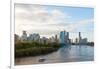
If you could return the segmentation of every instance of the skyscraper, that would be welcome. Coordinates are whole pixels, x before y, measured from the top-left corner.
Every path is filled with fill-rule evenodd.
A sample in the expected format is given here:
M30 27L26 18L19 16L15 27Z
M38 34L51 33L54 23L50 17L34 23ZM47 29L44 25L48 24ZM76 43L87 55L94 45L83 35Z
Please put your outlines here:
M26 41L27 39L27 35L26 31L23 31L23 33L21 37L21 41Z
M26 31L23 31L23 35L27 35Z
M81 44L87 44L87 38L83 38L81 42Z
M69 44L71 42L69 38L69 32L63 31L61 31L60 34L60 43L63 44Z
M20 37L16 34L14 34L15 43L18 42Z
M29 41L39 41L40 39L40 35L36 33L32 33L34 34L30 34L28 38Z
M79 45L81 42L81 38L82 40L81 33L81 32L79 32Z
M75 44L78 44L78 38L75 39Z
M69 40L69 32L67 32L67 37Z
M66 43L69 44L69 32L67 32L66 37Z
M55 43L58 43L59 42L58 37L59 36L55 35Z
M66 31L61 31L60 34L60 42L61 44L65 44L65 40L66 34L65 36Z

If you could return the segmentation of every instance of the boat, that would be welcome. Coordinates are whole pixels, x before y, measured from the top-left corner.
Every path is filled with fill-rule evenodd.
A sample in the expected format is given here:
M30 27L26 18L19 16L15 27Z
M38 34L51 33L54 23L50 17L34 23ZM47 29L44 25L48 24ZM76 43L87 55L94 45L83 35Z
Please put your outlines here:
M39 62L44 62L46 59L43 58L39 58Z

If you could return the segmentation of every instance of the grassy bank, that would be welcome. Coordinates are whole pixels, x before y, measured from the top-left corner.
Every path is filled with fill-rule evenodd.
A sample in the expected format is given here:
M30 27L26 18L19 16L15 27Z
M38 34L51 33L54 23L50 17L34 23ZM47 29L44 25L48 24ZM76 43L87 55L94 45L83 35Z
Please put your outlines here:
M58 50L60 46L60 44L54 43L50 44L52 43L45 44L34 42L18 42L20 43L15 43L15 57L21 57L34 56L42 55L50 53Z

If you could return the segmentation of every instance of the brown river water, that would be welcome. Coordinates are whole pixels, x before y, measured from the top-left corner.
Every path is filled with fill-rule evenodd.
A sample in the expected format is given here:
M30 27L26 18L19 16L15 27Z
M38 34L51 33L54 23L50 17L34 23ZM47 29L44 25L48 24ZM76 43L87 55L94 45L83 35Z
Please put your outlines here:
M82 46L76 45L70 45L72 46L67 46L61 47L58 51L45 55L37 56L33 57L29 57L17 58L15 60L15 65L28 65L39 64L54 63L58 63L69 62L73 62L88 61L93 61L94 59L94 47L83 45ZM46 59L42 62L39 62L39 59L41 58Z

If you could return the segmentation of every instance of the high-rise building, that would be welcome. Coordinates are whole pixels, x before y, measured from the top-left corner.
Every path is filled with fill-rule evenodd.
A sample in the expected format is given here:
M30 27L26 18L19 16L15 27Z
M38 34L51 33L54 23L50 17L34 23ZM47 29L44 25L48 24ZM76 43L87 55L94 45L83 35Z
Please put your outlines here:
M75 44L78 44L78 38L75 39Z
M65 44L66 39L65 41L66 34L66 31L61 31L60 34L60 42L61 44Z
M40 38L40 43L44 44L48 44L49 42L48 38L44 37Z
M55 35L55 42L58 43L59 42L58 37L59 36Z
M23 35L27 35L26 31L23 31Z
M83 38L81 41L81 44L87 44L87 38Z
M79 44L80 44L82 39L81 34L81 32L79 32Z
M27 35L26 31L23 31L23 33L21 37L21 41L27 41Z
M14 34L14 37L15 43L18 42L20 37L16 34Z
M67 32L67 37L69 40L69 32Z
M53 36L50 38L51 42L52 43L56 42L55 39L57 39Z
M61 31L60 34L60 43L63 44L67 44L71 43L70 39L69 38L69 32L63 31Z
M69 36L69 32L66 33L66 38L65 39L67 44L71 43L70 42Z
M39 41L40 39L40 35L36 33L32 33L34 34L30 34L28 38L29 41Z
M87 44L87 38L82 38L81 36L81 32L79 32L79 44L83 45L86 44Z

